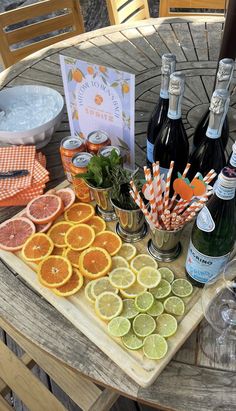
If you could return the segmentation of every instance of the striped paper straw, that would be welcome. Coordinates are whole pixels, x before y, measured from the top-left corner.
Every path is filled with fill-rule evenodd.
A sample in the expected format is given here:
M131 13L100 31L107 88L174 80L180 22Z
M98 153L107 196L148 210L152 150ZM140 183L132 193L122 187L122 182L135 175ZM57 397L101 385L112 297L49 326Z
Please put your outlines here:
M204 182L209 184L216 176L217 174L214 169L211 169L203 179Z
M191 164L189 163L187 163L182 175L183 178L185 178L190 168ZM172 198L170 203L169 208L170 210L173 206L175 201L178 194L175 191L174 194Z
M145 166L144 167L144 172L145 178L149 187L150 196L149 201L151 208L152 213L155 219L156 216L157 218L157 210L155 198L154 188L150 169Z
M138 191L133 181L130 181L130 186L131 184L132 189L130 192L130 194L136 203L142 211L143 213L151 223L151 224L155 224L156 222L155 218L149 213Z
M165 225L166 223L167 230L170 230L171 228L170 221L171 223L171 214L170 210L164 210L164 214L166 219Z
M171 228L172 230L176 221L177 214L176 213L172 213L171 216Z
M174 161L171 161L169 170L167 174L166 183L165 193L164 200L164 210L167 210L168 208L169 200L169 196L170 188L171 178L174 166Z
M158 214L159 216L162 214L163 208L162 195L161 180L160 173L159 162L155 162L157 163L153 164L153 168L154 184L156 185L157 189L156 205Z

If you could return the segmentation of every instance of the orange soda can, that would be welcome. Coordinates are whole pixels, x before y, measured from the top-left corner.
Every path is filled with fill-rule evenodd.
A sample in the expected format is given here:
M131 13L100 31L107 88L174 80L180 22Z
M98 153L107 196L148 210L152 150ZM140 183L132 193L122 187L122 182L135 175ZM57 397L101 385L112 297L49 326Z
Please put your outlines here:
M98 130L91 132L88 136L86 142L87 147L87 151L94 154L97 154L100 149L111 144L111 141L108 135L105 131L99 130Z
M72 178L70 169L71 161L73 157L77 153L86 151L86 146L85 141L78 137L75 137L69 136L64 138L61 142L60 149L61 158L63 167L68 181L72 183Z
M109 146L102 147L99 151L98 154L104 157L109 157L113 149L114 150L115 150L118 155L120 156L121 154L120 149L118 147L109 145Z
M88 187L83 179L75 177L77 174L82 173L86 173L87 171L87 167L89 162L93 156L91 153L85 152L80 152L75 155L72 159L70 167L70 172L71 172L73 188L78 199L83 202L89 202L92 200L89 188Z

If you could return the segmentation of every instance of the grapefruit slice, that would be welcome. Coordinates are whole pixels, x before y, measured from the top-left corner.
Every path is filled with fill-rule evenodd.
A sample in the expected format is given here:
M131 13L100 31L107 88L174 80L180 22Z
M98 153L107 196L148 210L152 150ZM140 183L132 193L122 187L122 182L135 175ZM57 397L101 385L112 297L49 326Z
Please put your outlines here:
M64 207L64 211L68 209L75 201L75 193L72 189L68 187L69 188L64 188L57 191L56 192L55 194L60 197L63 203Z
M30 201L26 208L26 213L29 219L31 219L34 223L39 224L46 224L54 220L62 213L63 209L63 204L61 199L59 196L50 194L46 194L37 197Z
M37 224L35 225L36 229L36 232L39 232L44 233L45 232L51 227L52 223L52 222L47 223L49 224ZM23 210L22 211L22 212L18 214L18 216L23 217L29 218L28 217L26 213L25 209Z
M0 248L4 250L11 251L16 251L21 249L29 237L36 232L35 226L32 221L27 218L23 217L18 217L8 220L0 224Z

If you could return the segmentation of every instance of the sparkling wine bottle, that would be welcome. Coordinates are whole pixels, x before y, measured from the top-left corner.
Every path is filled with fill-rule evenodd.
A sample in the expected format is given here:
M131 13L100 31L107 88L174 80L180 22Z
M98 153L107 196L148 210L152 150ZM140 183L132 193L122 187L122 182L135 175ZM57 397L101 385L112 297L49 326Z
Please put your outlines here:
M219 175L218 178L215 192L208 202L199 213L191 234L191 238L186 261L186 271L188 279L196 286L201 287L208 281L218 275L228 260L230 253L234 247L236 231L235 228L235 205L234 201L236 184L236 172L226 166Z
M166 175L172 160L175 162L172 175L172 179L176 178L178 172L182 173L187 163L189 152L189 144L181 116L181 104L184 91L185 77L182 72L175 72L170 76L169 93L169 107L167 117L156 139L154 146L154 161L160 161L160 171Z
M149 169L154 160L153 157L154 144L163 124L166 119L169 105L169 94L168 92L170 75L175 71L176 59L175 54L165 54L162 56L161 79L161 83L160 96L158 102L155 107L148 124L147 135L147 165Z
M191 165L189 172L189 179L193 178L198 171L204 176L207 172L214 169L218 175L226 164L226 160L224 152L224 148L222 143L221 136L223 123L229 107L229 92L226 90L215 90L212 97L210 107L210 115L208 127L205 135L200 145L195 150L190 157L189 161Z
M234 60L229 58L225 58L220 60L217 74L217 78L216 82L215 89L221 89L228 90L230 85L231 80L233 75L234 65ZM209 122L210 111L207 110L202 117L196 127L193 138L193 150L200 145L206 133ZM223 124L221 137L224 148L226 147L228 141L229 135L229 125L227 116L226 116Z

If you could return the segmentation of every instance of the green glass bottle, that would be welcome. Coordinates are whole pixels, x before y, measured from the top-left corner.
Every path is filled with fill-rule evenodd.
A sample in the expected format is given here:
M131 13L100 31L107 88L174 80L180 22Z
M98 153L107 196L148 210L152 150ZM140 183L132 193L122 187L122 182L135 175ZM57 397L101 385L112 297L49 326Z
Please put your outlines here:
M231 252L234 246L236 233L235 224L235 205L234 201L236 184L236 171L225 166L218 177L215 193L199 213L192 231L191 238L186 261L186 275L194 286L203 287L206 282L218 275L228 260Z

